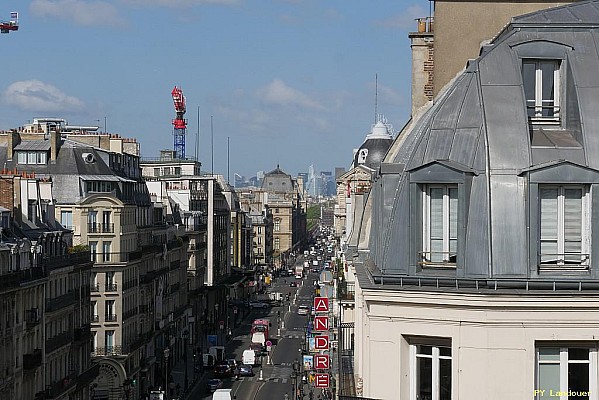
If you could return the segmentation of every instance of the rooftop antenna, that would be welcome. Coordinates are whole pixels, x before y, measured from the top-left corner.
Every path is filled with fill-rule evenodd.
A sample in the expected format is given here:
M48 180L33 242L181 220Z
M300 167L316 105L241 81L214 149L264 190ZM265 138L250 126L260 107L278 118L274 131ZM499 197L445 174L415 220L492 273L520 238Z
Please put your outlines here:
M375 125L377 123L378 113L378 74L379 73L375 74L375 116L374 121Z
M211 175L214 175L214 142L213 123L213 116L211 116L211 140Z
M199 161L199 154L200 134L200 106L197 106L197 127L195 155L196 161Z

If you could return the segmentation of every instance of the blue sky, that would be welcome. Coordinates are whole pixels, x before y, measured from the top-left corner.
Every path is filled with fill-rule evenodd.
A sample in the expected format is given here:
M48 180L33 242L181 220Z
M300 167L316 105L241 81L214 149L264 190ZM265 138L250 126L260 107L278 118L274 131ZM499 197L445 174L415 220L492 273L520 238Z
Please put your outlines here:
M182 88L187 101L188 132L186 155L195 156L199 109L199 155L203 171L227 174L227 142L229 150L229 173L232 181L234 172L250 177L259 170L270 171L278 165L292 175L307 171L310 164L318 171L350 166L353 149L359 147L375 119L375 78L378 74L378 109L397 132L409 118L411 74L410 44L407 34L417 28L414 19L429 15L429 0L46 0L3 0L0 5L0 21L9 19L11 11L19 11L19 31L0 35L3 62L0 75L0 130L19 127L36 117L60 117L75 125L98 125L126 137L136 137L141 144L142 157L157 157L160 149L173 149L172 121L175 116L170 90L176 85Z

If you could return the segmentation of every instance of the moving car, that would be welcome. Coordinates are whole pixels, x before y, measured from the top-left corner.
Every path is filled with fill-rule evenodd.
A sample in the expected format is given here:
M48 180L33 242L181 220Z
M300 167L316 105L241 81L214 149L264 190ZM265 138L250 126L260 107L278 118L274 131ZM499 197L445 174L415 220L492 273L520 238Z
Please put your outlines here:
M238 370L239 376L254 376L253 369L252 365L248 364L243 364L239 366Z
M302 305L301 304L298 308L298 312L297 310L298 315L308 315L309 311L309 310L308 306Z
M230 366L226 363L218 363L214 368L214 375L217 376L222 377L226 377L230 376L231 372L232 371Z
M232 389L217 389L214 393L212 397L212 400L231 400L236 398L235 396L230 393L232 393Z
M222 380L217 378L212 378L214 379L210 379L207 383L206 388L208 392L213 392L223 387L223 382Z
M268 308L268 304L263 302L257 301L251 301L249 304L250 308L256 309L257 308L265 309Z

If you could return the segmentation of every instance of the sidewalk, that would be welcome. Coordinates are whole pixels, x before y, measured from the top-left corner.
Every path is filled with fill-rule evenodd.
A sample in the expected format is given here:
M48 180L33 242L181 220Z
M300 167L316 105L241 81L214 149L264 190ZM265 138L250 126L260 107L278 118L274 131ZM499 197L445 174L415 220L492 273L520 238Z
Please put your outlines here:
M208 368L204 369L201 374L199 370L194 372L193 349L190 345L187 355L188 369L188 387L185 391L185 362L182 358L172 369L171 374L176 389L178 384L180 389L178 396L175 389L172 396L169 397L170 400L188 400L198 384L204 381L207 377L208 372L212 370ZM227 352L229 345L235 337L247 332L247 328L246 321L252 312L248 312L237 321L237 327L232 330L232 335L224 344Z

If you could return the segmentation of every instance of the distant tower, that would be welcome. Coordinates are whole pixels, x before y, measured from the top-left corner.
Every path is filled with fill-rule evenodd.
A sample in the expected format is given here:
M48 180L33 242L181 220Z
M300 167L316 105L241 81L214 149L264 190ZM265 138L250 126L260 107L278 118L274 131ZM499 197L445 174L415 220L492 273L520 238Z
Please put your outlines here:
M176 113L176 118L171 121L174 127L173 133L174 141L173 151L174 150L178 159L185 159L185 140L187 124L187 121L184 117L186 110L185 98L181 89L175 86L171 93Z
M308 177L307 190L308 194L314 197L317 196L316 183L316 178L313 165L310 165L309 168L308 173Z

